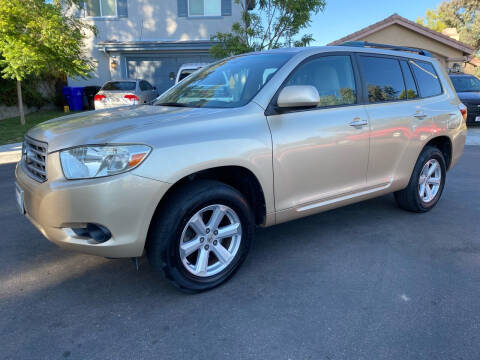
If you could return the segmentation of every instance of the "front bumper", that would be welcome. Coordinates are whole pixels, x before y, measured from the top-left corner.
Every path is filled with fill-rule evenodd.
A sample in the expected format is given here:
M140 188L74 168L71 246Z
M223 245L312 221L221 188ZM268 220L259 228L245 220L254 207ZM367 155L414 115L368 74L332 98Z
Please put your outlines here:
M151 219L160 200L168 189L170 184L135 175L134 171L109 177L102 178L68 181L63 176L58 153L48 154L47 168L48 180L42 184L27 176L20 163L16 166L16 181L24 193L24 201L25 215L40 232L49 240L64 248L89 254L107 257L133 257L142 255ZM88 223L99 224L107 228L113 236L104 243L97 243L92 239L78 236L70 229L84 226Z

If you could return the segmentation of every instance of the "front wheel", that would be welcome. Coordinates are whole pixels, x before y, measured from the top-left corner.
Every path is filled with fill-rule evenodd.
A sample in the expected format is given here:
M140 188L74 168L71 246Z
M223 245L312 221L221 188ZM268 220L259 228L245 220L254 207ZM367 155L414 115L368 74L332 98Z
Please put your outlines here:
M235 189L222 183L214 181L203 180L182 187L170 198L156 216L148 239L147 252L149 260L155 269L162 269L168 279L181 289L197 292L207 290L219 285L230 277L246 257L253 237L254 225L253 215L245 198Z
M423 150L418 159L414 169L408 187L395 193L395 198L399 206L406 210L414 212L426 212L430 210L436 205L440 198L444 187L446 175L446 165L444 157L441 151L435 147L428 146Z

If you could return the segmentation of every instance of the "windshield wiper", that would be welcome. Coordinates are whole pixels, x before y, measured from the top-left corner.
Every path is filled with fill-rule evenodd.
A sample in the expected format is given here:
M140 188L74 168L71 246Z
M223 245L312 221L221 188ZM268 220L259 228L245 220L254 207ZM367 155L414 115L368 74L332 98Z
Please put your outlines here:
M162 103L155 104L155 105L159 106L163 106L180 107L190 107L187 104L175 102L166 102Z

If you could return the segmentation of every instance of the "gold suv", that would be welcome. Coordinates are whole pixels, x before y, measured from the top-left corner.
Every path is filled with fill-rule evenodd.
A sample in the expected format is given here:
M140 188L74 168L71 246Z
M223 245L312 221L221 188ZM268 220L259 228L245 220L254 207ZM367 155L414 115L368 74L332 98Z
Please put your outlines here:
M180 288L192 291L202 291L220 284L233 274L248 254L256 225L269 226L393 192L400 207L413 212L426 212L437 204L444 188L446 172L456 164L462 153L466 137L465 108L459 100L444 68L424 50L398 48L384 49L372 44L347 46L273 50L224 59L197 71L160 96L152 106L127 107L76 114L42 123L28 132L23 147L23 156L16 169L16 194L20 211L51 241L68 249L106 257L138 257L145 253L155 269L161 270Z

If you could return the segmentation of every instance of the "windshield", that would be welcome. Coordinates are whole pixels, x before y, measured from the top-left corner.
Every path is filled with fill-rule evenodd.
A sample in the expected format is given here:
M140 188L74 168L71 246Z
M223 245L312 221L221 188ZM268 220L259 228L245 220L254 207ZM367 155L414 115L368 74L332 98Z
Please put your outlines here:
M253 54L245 56L240 56L220 61L198 71L163 94L158 98L154 105L160 105L194 107L227 108L241 107L247 104L270 79L281 66L290 58L293 54L267 54Z
M457 92L473 92L480 91L480 80L473 76L452 76L451 79L455 88Z
M114 91L134 91L136 88L136 82L128 81L116 81L114 82L108 82L105 84L101 90Z

